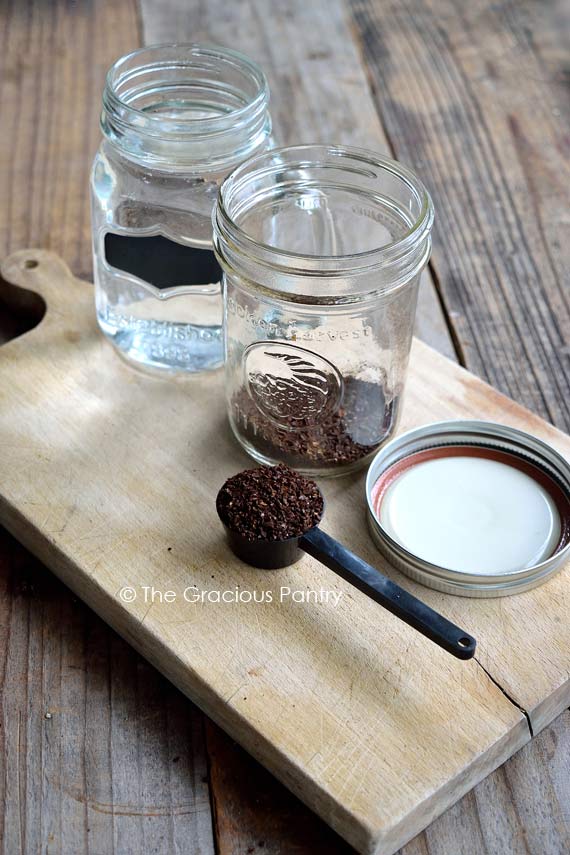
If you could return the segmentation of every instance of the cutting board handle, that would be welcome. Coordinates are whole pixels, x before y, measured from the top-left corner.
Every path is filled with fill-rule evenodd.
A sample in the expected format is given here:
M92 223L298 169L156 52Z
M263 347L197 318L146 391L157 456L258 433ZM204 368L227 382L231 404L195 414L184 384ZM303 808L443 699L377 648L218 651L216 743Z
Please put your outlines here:
M21 289L32 292L42 298L50 314L67 313L73 306L77 298L76 280L68 267L59 256L50 251L41 249L25 249L16 252L5 258L0 265L0 272L5 282L0 284L3 290L7 287L5 283L10 283ZM22 297L19 304L23 307L30 302ZM9 302L18 303L17 297L13 297Z

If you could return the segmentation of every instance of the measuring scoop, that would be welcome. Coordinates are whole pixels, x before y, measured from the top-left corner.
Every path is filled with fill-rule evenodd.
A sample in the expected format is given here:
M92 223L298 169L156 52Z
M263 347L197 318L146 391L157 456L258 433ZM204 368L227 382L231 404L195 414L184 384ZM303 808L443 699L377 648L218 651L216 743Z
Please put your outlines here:
M219 502L220 490L216 504L219 517L226 531L230 548L239 559L252 566L265 569L276 569L286 567L298 561L307 552L356 588L432 641L459 659L466 660L474 657L477 640L362 560L316 525L301 535L280 540L257 539L252 541L229 527L221 515Z

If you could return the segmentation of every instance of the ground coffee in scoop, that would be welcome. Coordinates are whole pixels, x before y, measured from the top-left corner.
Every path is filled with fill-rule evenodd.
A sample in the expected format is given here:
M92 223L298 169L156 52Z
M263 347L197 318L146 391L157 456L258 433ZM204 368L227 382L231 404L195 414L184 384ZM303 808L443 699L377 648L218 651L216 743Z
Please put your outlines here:
M315 482L306 478L283 464L271 467L260 467L240 472L225 482L217 497L217 509L221 519L230 529L250 541L261 540L274 541L300 536L319 523L324 511L323 497Z

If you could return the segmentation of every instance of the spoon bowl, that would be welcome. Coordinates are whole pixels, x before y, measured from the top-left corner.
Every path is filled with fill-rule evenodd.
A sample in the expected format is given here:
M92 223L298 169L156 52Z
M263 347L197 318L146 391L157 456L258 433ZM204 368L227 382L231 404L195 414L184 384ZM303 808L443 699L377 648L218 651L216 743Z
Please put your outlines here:
M301 538L305 535L300 535L279 540L269 540L258 538L254 540L250 540L240 533L232 529L226 522L220 507L220 489L216 501L216 510L226 532L228 543L232 551L238 558L251 566L260 569L282 569L299 561L304 556L304 551L300 544ZM319 523L324 514L324 498L323 501L323 511Z

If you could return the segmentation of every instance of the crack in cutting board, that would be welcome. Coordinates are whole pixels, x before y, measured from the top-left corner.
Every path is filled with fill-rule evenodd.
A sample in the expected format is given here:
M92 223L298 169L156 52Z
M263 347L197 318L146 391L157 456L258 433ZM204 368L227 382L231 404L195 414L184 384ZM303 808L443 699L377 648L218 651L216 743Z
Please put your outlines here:
M178 380L147 377L123 364L96 329L91 286L74 278L61 260L48 251L25 250L4 260L3 278L42 297L48 308L38 327L0 347L0 521L129 642L362 853L391 854L531 738L527 718L535 734L569 703L568 567L541 587L508 599L478 600L458 598L425 589L386 567L367 534L363 474L323 483L327 506L327 530L478 638L478 661L460 662L442 651L308 557L293 568L267 572L248 568L228 553L216 516L213 499L224 478L249 464L227 428L221 373ZM421 343L414 343L401 430L432 421L462 417L501 421L535 434L569 456L569 438ZM339 605L289 602L187 603L183 592L190 589L277 592L281 586L331 590L341 594ZM144 590L174 591L176 602L145 601ZM132 602L123 600L126 587L136 592Z

